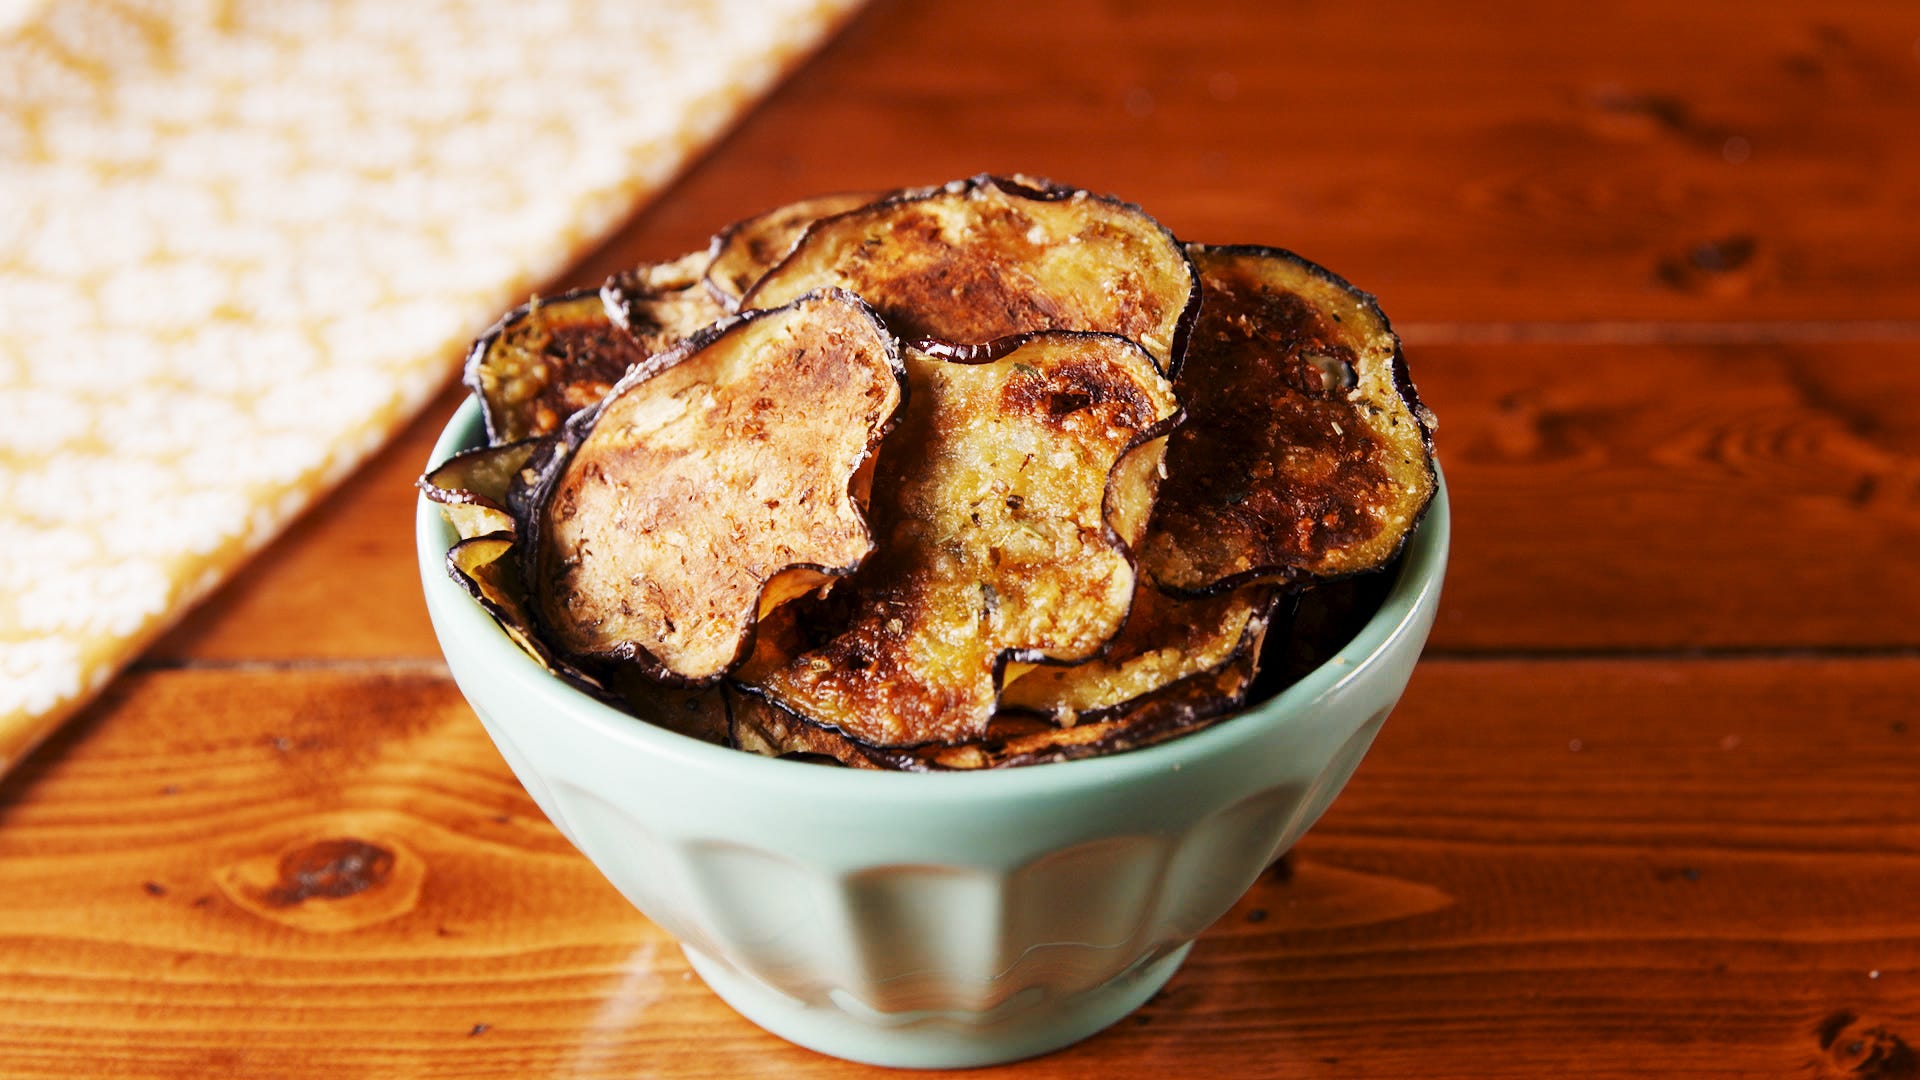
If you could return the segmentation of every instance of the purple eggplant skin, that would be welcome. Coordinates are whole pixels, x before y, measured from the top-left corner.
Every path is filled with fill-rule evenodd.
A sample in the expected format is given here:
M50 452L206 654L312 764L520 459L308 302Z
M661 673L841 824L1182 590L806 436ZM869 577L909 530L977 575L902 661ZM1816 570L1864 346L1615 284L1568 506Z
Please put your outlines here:
M702 329L669 350L636 364L598 403L573 415L561 428L539 444L509 490L508 507L522 539L518 552L520 573L534 590L545 580L541 563L546 545L544 512L575 456L605 416L628 391L696 357L758 321L783 316L806 304L828 300L847 305L872 328L876 340L882 342L898 394L896 405L867 443L864 458L871 459L905 411L908 389L899 343L875 312L855 295L839 289L817 290L778 308L753 310L726 317ZM632 642L607 658L631 664L663 686L691 689L714 685L724 678L725 672L695 679L680 675L642 646ZM849 576L865 561L832 567L798 562L782 569L812 572L827 580ZM541 639L551 642L561 640L538 597L530 606L532 623ZM754 633L749 629L727 670L743 662L753 653Z

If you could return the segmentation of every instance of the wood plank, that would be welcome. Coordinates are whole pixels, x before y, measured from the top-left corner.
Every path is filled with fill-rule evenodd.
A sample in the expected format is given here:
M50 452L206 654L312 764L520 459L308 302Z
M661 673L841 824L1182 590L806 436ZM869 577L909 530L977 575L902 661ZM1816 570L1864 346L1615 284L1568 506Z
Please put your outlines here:
M1920 422L1909 404L1920 391L1920 350L1910 346L1528 347L1432 347L1411 352L1416 375L1442 421L1437 440L1456 506L1453 556L1434 646L1449 650L1911 647L1920 643L1920 575L1913 572L1912 552L1920 545Z
M1272 1077L1807 1076L1899 1077L1920 1033L1920 808L1911 791L1920 763L1920 660L1427 662L1348 791L1288 861L1206 936L1170 989L1119 1027L1071 1050L1008 1070L1031 1077ZM733 1015L694 980L671 941L627 907L534 811L443 674L430 665L351 669L154 672L131 677L0 788L0 1046L9 1076L712 1076L881 1076L789 1047ZM330 899L273 880L286 851L349 839L392 853L388 869L354 876Z
M1409 353L1418 383L1442 420L1437 443L1453 489L1456 533L1447 591L1432 647L1448 651L1920 647L1920 576L1911 571L1920 544L1920 345L1559 346L1527 345L1414 347ZM434 430L453 406L450 395L400 441L151 653L157 662L438 655L421 607L411 545L412 478L424 466Z
M1507 5L1483 15L1411 0L1374 4L1284 3L1193 6L1076 0L1040 6L1015 0L882 1L570 281L590 284L611 269L696 248L721 223L793 198L829 191L930 183L985 170L1035 172L1133 199L1190 239L1292 246L1378 294L1401 322L1620 320L1902 320L1901 334L1919 332L1920 244L1920 25L1898 0L1756 5L1739 1Z

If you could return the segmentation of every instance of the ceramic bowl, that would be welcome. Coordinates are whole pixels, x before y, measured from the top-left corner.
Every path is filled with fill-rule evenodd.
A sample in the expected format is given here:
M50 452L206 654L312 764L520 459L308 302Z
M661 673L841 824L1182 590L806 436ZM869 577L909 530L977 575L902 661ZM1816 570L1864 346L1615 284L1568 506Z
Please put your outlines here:
M748 1019L793 1042L843 1058L892 1066L955 1067L1009 1061L1059 1048L1107 1027L1148 999L1175 973L1191 945L1324 811L1355 769L1405 687L1435 616L1448 549L1449 511L1443 484L1381 609L1342 653L1283 692L1218 725L1154 747L1088 760L978 773L881 774L766 758L694 741L605 706L547 674L445 575L444 555L454 537L430 502L417 506L418 554L428 608L452 674L496 745L545 815L644 914L675 937L706 984ZM457 411L435 450L435 463L483 438L471 401Z

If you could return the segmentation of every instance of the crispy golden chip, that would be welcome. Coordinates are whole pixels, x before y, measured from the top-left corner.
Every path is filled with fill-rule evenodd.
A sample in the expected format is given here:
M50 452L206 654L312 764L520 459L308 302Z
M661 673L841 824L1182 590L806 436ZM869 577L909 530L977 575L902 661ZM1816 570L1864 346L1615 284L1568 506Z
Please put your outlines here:
M1216 669L1196 673L1160 688L1097 720L1060 728L1030 713L1002 713L994 716L982 736L964 741L899 748L874 747L809 721L752 694L733 695L733 746L756 754L830 762L854 768L920 772L1006 768L1103 756L1152 745L1221 722L1245 704L1254 676L1261 637L1256 633Z
M516 525L507 507L507 493L515 475L525 464L535 447L531 440L516 443L472 449L455 455L416 481L416 486L428 500L440 505L443 514L462 540L496 533L513 533Z
M742 298L742 308L773 307L821 285L850 288L872 304L900 336L978 345L1012 334L1051 328L1117 333L1141 343L1164 372L1179 354L1198 296L1195 273L1183 249L1161 225L1138 208L1112 199L1035 182L982 176L929 190L902 194L814 223L791 252Z
M731 309L738 309L740 298L771 268L779 262L814 221L865 206L881 198L879 192L828 195L800 200L737 222L716 236L712 261L706 272L707 288Z
M852 571L866 559L874 543L853 491L857 475L889 427L902 400L902 364L897 344L871 310L848 293L834 290L809 295L788 306L726 320L629 375L594 409L575 418L528 465L535 478L515 507L527 537L537 626L565 654L633 661L663 681L690 683L715 680L744 657L755 621L772 607Z
M693 253L668 263L644 265L613 276L601 287L600 296L609 319L636 339L643 351L651 355L661 353L727 314L704 280L714 257L711 250Z
M1197 673L1149 693L1103 719L1061 729L1029 718L1023 722L1011 714L996 718L985 741L948 747L924 747L883 762L891 767L912 770L963 770L1016 767L1109 755L1152 745L1204 728L1229 717L1245 703L1254 678L1259 644L1258 635L1218 669Z
M1176 383L1190 420L1170 441L1167 472L1141 564L1162 587L1188 593L1224 591L1249 582L1338 577L1377 568L1395 555L1417 524L1434 490L1429 414L1421 405L1407 374L1397 337L1371 297L1312 263L1275 248L1193 246L1188 248L1201 272L1203 295L1201 314Z
M1039 665L1006 684L1000 697L1002 710L1027 710L1048 718L1055 727L1099 720L1174 682L1225 665L1263 632L1274 601L1273 589L1256 585L1214 597L1180 598L1165 595L1148 583L1140 583L1126 625L1102 656L1070 666Z
M834 593L841 617L823 644L794 655L757 656L740 673L740 681L801 716L838 729L873 746L893 746L977 738L994 710L1003 665L1011 661L1080 660L1096 654L1120 628L1131 600L1135 576L1128 551L1112 527L1113 483L1143 474L1115 468L1131 449L1158 441L1179 414L1170 386L1138 344L1110 335L1050 331L1006 342L986 352L987 361L951 361L910 348L906 363L912 386L905 418L878 458L873 514L881 549L866 569Z

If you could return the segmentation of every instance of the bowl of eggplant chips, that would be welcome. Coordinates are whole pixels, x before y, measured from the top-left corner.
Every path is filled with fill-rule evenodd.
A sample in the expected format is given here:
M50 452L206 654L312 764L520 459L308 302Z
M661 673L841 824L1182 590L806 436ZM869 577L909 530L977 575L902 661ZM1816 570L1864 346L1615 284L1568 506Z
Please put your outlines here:
M805 200L727 227L704 252L615 276L602 289L529 302L479 339L467 365L474 396L450 420L422 482L416 534L427 605L454 678L541 811L646 915L674 936L708 986L748 1018L788 1040L855 1061L923 1067L982 1065L1039 1054L1092 1034L1132 1011L1171 977L1196 937L1317 819L1345 783L1402 692L1430 629L1445 570L1447 497L1399 344L1374 300L1313 263L1278 248L1185 244L1129 203L1026 178L979 177L934 188Z

